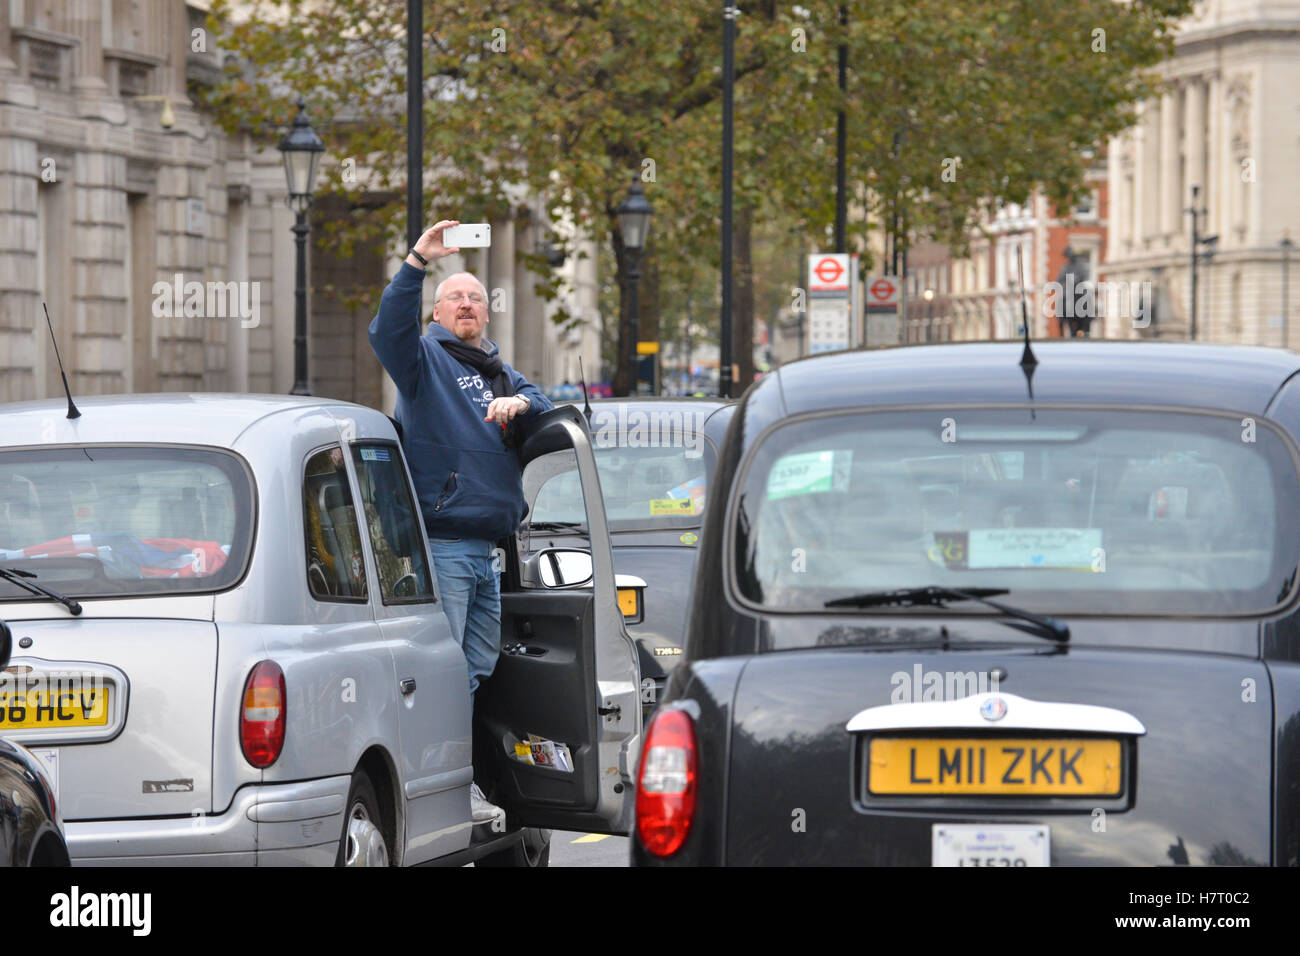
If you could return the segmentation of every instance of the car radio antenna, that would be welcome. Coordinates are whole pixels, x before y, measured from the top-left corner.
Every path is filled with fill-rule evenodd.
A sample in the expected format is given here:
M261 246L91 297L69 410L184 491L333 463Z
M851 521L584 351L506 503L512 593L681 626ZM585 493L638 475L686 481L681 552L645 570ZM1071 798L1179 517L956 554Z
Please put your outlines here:
M579 356L580 376L580 382L582 387L584 399L584 406L583 413L589 424L592 412L589 402L587 385L585 381L585 374L581 356Z
M1025 375L1030 403L1031 419L1036 418L1032 403L1034 398L1032 388L1032 380L1038 361L1031 347L1030 330L1027 307L1027 299L1023 269L1023 246L1017 245L1016 250L1021 302L1024 345L1021 358L1019 363Z
M79 418L81 414L75 405L70 390L53 330L47 306L43 300L42 305L47 319L47 323L59 366L63 384L68 402L67 419L73 419Z

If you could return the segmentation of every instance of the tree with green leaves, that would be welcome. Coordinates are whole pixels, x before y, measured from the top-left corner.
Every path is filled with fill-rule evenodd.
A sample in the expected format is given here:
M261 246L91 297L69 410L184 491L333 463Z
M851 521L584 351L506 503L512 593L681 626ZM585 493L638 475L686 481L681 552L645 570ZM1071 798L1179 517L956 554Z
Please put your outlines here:
M960 247L981 212L996 201L1022 202L1037 185L1062 204L1081 189L1088 151L1130 124L1136 103L1158 89L1148 71L1172 51L1172 26L1191 9L1191 0L969 0L902 0L847 3L847 27L840 25L839 3L808 0L799 4L738 2L735 153L738 261L750 262L751 234L784 236L790 224L821 245L834 214L834 134L836 109L847 109L850 182L865 184L876 221L906 223L899 240L920 231ZM610 250L620 280L627 265L616 211L633 177L639 177L655 210L642 293L642 328L657 335L660 316L696 269L719 266L721 5L712 0L487 0L472 6L427 0L425 155L429 220L505 218L520 189L545 197L552 220L566 219ZM336 157L352 157L367 176L349 183L340 166L324 190L349 198L391 196L368 214L339 223L324 239L346 250L351 241L403 232L405 172L405 4L362 0L269 0L240 6L245 18L235 21L230 0L216 0L211 15L220 45L238 57L206 100L228 129L246 128L270 142L276 125L288 120L288 89L305 94L313 115L333 118L317 126ZM753 313L748 267L738 274L735 354L748 363ZM624 297L619 297L616 391L630 388L630 325ZM838 43L848 43L849 83L843 98L835 82ZM539 279L543 296L556 289Z

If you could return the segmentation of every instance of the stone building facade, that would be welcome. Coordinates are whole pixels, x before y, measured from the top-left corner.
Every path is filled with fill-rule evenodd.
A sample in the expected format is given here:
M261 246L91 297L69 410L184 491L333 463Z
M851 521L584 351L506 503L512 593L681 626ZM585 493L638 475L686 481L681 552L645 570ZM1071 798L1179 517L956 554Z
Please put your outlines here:
M1108 275L1115 281L1150 282L1156 293L1155 321L1146 334L1183 339L1189 335L1191 291L1192 186L1199 186L1200 234L1217 236L1212 255L1198 266L1196 339L1274 345L1282 344L1283 238L1300 241L1300 192L1295 187L1295 172L1300 163L1300 0L1204 0L1179 28L1175 56L1162 66L1170 87L1161 98L1143 103L1138 124L1111 143L1109 157L1113 199ZM1288 345L1300 342L1295 294L1289 296Z
M187 84L214 79L221 54L205 42L206 5L175 0L1 0L0 5L0 402L47 397L63 391L41 303L47 304L73 394L173 391L288 392L293 383L294 243L281 155L242 135L227 137L191 102ZM535 249L549 229L541 202L523 196L510 220L493 223L493 248L441 261L441 275L469 267L498 295L488 332L514 367L542 385L576 378L579 354L589 370L599 369L596 257L582 237L572 236L563 268L570 292L558 304L545 303L533 293L534 276L516 261L515 252ZM391 409L394 390L366 343L365 327L406 247L357 249L350 257L335 256L309 242L309 380L313 393ZM561 337L549 317L560 304L587 320L581 330ZM321 290L327 285L373 292L366 305L353 310ZM321 201L312 209L314 223L349 210ZM431 310L434 277L426 289L424 309Z

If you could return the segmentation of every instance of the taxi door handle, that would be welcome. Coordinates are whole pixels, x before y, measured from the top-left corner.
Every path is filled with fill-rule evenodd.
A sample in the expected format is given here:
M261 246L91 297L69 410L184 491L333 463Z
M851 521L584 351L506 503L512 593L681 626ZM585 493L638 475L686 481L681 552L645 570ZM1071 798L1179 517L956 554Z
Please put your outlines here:
M404 696L412 694L416 689L416 680L413 678L407 678L402 680L401 680L399 685L401 692Z

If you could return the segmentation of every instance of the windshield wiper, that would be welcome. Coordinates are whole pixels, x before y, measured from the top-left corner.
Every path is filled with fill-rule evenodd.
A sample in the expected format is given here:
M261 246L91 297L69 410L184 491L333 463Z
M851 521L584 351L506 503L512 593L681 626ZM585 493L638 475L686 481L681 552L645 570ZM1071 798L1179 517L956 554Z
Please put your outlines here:
M75 616L82 614L82 606L78 601L59 594L39 584L29 583L37 577L34 573L13 568L0 568L0 578L32 594L38 595L62 604Z
M1067 625L1052 618L1040 615L989 599L993 597L1010 593L1008 589L982 587L960 590L940 585L887 591L870 592L825 602L825 607L867 607L892 605L903 606L929 606L947 609L946 601L978 601L1007 615L1028 623L1031 627L1007 621L1003 623L1037 636L1063 643L1069 640L1070 633Z
M573 532L586 535L587 531L586 525L580 522L562 521L542 521L530 523L527 527L530 532Z

